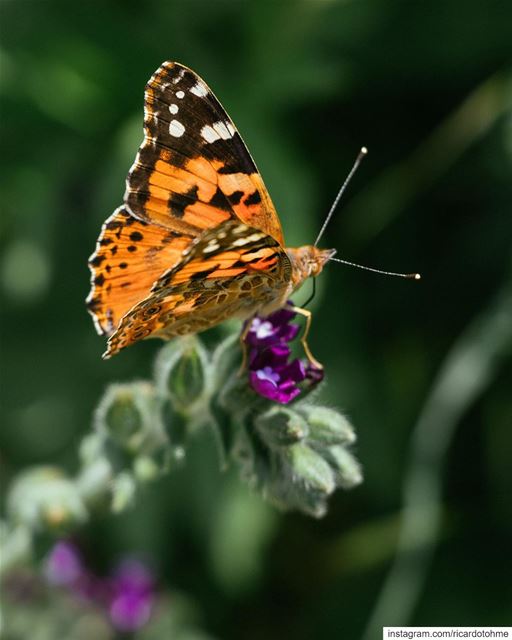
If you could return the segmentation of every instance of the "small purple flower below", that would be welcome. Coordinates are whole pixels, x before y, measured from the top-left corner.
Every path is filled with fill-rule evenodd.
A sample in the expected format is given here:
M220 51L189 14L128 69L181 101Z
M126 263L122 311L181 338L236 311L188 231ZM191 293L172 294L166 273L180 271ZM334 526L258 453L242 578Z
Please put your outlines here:
M46 578L50 584L64 588L78 598L98 606L107 612L113 626L120 632L132 632L144 626L150 618L155 599L155 587L152 575L144 564L134 559L126 559L119 564L111 577L104 578L96 575L87 568L77 547L71 541L61 540L55 544L46 559L44 571Z
M122 562L115 574L112 581L112 595L109 608L109 613L112 623L118 630L127 632L137 630L147 623L151 614L154 598L154 582L146 566L134 559Z
M296 358L290 361L291 351L289 345L297 336L300 330L299 325L292 322L297 314L290 305L266 317L255 316L250 322L250 327L246 335L245 342L249 351L249 384L259 395L282 404L287 404L307 389L311 389L323 379L323 369L316 367L308 361Z
M76 584L84 573L84 568L80 554L76 546L71 542L65 540L61 540L55 544L46 559L44 570L45 576L50 584L58 586L70 586Z

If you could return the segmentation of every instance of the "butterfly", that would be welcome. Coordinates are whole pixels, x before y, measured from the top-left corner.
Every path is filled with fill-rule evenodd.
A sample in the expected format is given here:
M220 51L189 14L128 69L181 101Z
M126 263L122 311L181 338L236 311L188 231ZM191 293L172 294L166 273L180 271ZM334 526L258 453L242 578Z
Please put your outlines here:
M308 277L318 275L334 252L309 245L296 248L285 248L281 224L268 192L249 152L233 123L206 83L190 69L175 62L164 62L150 79L145 89L144 138L127 178L124 202L104 223L94 252L90 258L91 290L86 302L98 333L109 338L103 358L108 358L139 340L152 337L168 339L205 330L229 318L248 319L256 314L265 315L285 306L290 296Z

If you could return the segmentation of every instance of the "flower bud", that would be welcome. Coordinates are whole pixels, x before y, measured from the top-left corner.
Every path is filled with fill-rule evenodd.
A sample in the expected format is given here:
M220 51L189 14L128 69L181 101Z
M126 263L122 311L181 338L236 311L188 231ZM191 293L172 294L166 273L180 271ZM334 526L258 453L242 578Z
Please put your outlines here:
M363 477L361 467L359 463L351 453L345 448L341 446L331 446L324 452L324 456L331 466L334 472L337 485L345 489L350 489L362 483Z
M96 432L92 432L85 436L82 440L79 446L79 456L80 460L83 465L88 465L96 461L104 455L105 436Z
M240 368L242 357L239 335L235 334L231 334L218 345L212 355L212 376L217 384L213 385L215 389L222 387L230 377L234 374L236 375Z
M128 384L115 384L110 386L100 402L96 411L96 427L100 433L107 435L114 443L130 454L138 453L142 448L147 448L153 442L161 439L161 428L156 411L157 401L154 387L148 382L135 382Z
M296 482L303 484L307 488L328 495L334 491L335 487L334 475L329 465L320 454L304 444L300 443L292 446L285 450L287 459L292 475Z
M80 495L88 507L104 502L108 498L110 491L110 486L113 475L113 470L111 462L108 457L105 448L105 437L101 434L93 432L84 438L80 445L79 454L82 464L81 468L75 479L75 482Z
M271 447L289 446L302 440L308 435L308 425L302 416L296 411L282 407L275 406L264 413L257 416L254 423L265 442Z
M251 387L247 384L247 380L243 377L236 375L230 378L219 393L219 404L225 411L238 420L242 416L250 412L259 412L272 405L268 400L255 393Z
M208 358L206 351L196 336L188 336L173 341L161 349L156 364L156 378L159 391L164 395L169 395L176 409L185 413L190 413L195 409L194 405L200 401L207 390Z
M155 460L149 456L137 456L134 461L133 468L134 475L137 480L144 483L154 481L161 473L161 469Z
M63 474L59 469L51 467L38 467L20 475L16 480L10 490L7 500L7 510L13 521L34 530L45 528L59 530L73 524L81 523L87 519L87 512L76 485Z
M110 463L106 457L101 457L95 462L84 467L76 479L77 488L83 500L90 506L98 503L102 501L108 493L112 476L112 468Z
M297 509L309 515L320 517L326 513L326 500L336 487L333 470L321 455L303 443L298 443L282 449L276 455L271 474L265 487L264 493L269 499L285 509Z
M117 475L112 484L112 501L111 506L113 513L119 513L125 510L133 504L136 491L136 486L135 481L131 473L123 472Z
M300 405L295 408L306 418L309 428L309 440L325 445L352 444L356 438L355 433L351 425L343 415L332 409L326 407L311 405Z
M164 428L171 446L183 446L186 440L188 420L186 416L180 411L176 409L170 399L168 397L163 403L161 408L162 420Z

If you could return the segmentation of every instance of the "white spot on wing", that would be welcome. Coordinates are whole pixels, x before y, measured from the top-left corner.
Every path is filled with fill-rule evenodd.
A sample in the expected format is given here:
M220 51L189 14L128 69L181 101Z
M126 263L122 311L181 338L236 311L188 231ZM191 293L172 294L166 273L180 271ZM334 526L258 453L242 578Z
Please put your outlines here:
M185 69L181 69L175 78L172 79L173 84L177 84L183 77L185 73Z
M185 94L184 95L184 91L181 90L176 92L176 96L178 99L182 99L183 98Z
M190 92L199 97L203 97L207 95L208 94L208 90L207 88L202 82L198 81L190 90Z
M207 246L204 248L203 253L209 253L217 250L221 248L220 247L218 243L214 240L209 242Z
M179 109L177 105L175 104L171 104L170 103L169 108L170 113L174 115L177 114L177 113Z
M232 126L231 128L233 132L232 134L229 129L227 125L231 123L224 123L226 122L219 121L212 125L214 130L218 133L221 138L225 140L229 139L233 136L234 130Z
M221 139L227 140L233 137L235 130L230 122L217 121L211 125L204 125L201 131L201 135L206 142L211 143Z
M185 128L183 124L177 120L176 121L175 119L170 122L169 127L169 134L175 137L181 137L185 131Z
M255 233L248 236L240 238L232 242L233 247L234 246L242 246L249 243L254 242L264 237L264 234L259 233Z
M215 141L220 139L221 136L209 125L204 125L201 130L201 135L204 140L209 143L215 142Z

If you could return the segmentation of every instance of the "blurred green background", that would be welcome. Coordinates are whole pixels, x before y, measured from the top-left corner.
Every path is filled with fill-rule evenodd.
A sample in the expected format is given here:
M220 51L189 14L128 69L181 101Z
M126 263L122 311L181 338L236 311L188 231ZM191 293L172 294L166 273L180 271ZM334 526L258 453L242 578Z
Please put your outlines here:
M347 412L358 433L357 454L364 467L365 484L350 493L337 492L323 521L277 512L239 483L235 473L219 473L214 443L206 438L191 445L186 468L149 488L134 509L121 517L100 516L77 535L94 563L108 567L122 552L141 551L151 558L161 584L187 593L197 604L205 631L218 638L377 638L381 625L510 625L511 582L512 480L511 238L512 234L512 3L469 0L419 2L353 1L86 1L4 0L1 5L1 182L2 196L0 284L2 295L2 486L27 465L49 463L76 469L76 446L89 428L94 406L108 382L149 377L157 343L142 343L105 363L99 358L104 346L83 306L89 287L88 259L103 221L122 201L125 177L142 137L143 87L162 60L177 60L197 71L211 86L239 128L260 169L282 219L287 245L311 243L360 146L370 150L322 242L338 249L340 257L391 270L422 272L421 283L380 277L334 264L320 278L310 344L328 373L320 399ZM309 288L296 295L296 303L306 298Z

